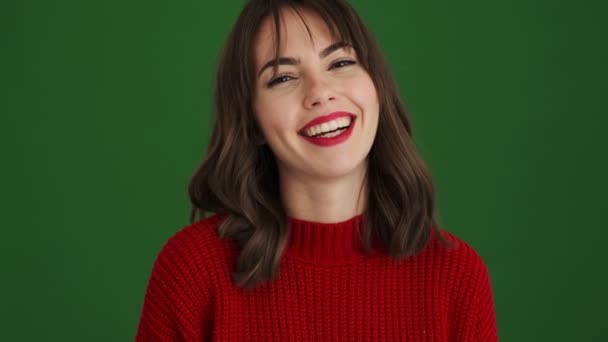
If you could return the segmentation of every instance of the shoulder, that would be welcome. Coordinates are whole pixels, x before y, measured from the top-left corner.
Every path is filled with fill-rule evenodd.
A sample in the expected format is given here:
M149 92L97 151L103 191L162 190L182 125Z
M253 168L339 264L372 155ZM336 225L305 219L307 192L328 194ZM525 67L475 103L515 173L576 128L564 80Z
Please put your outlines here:
M219 215L213 215L183 227L171 236L164 245L158 254L155 264L155 268L162 267L183 271L201 270L220 267L224 268L228 263L234 248L230 241L221 240L217 232L217 228L225 218Z
M441 231L442 236L454 246L445 248L438 239L433 239L428 245L430 254L434 254L436 258L443 261L442 266L445 271L437 271L442 274L440 278L450 305L451 316L458 318L460 323L455 325L456 329L453 333L456 340L497 341L496 322L492 287L488 270L479 253L469 244L462 239L447 231Z
M474 289L483 286L489 286L489 281L488 270L483 259L476 249L463 239L450 232L440 229L439 231L442 237L447 241L448 245L444 244L438 237L435 231L432 235L431 240L420 256L433 263L441 273L445 276L447 281L452 283L457 287L464 285L464 288Z
M220 217L212 216L182 228L169 238L156 257L148 283L137 335L137 340L161 339L161 335L168 339L177 340L179 336L193 336L201 331L199 326L196 332L189 331L194 320L198 322L208 322L208 318L212 313L212 302L218 290L218 286L228 283L221 277L229 277L226 254L221 253L226 243L217 236L215 227L221 222ZM180 335L186 333L192 335Z
M439 233L447 243L447 245L440 240L437 233L434 230L428 245L423 252L442 256L451 261L461 263L465 266L474 267L478 267L484 264L482 258L473 246L463 239L448 231L441 229L440 228Z
M208 248L212 248L216 245L220 245L222 244L217 233L217 228L222 222L224 218L219 215L214 215L202 219L183 227L167 240L165 248L184 250L192 249L197 250L201 247Z

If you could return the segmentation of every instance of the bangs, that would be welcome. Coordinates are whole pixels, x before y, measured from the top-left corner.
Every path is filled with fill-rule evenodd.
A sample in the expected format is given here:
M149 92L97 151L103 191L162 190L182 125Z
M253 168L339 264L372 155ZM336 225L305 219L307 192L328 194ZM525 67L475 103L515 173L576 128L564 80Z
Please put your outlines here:
M337 42L344 43L346 48L352 48L357 55L363 66L367 69L368 64L366 55L362 55L366 50L361 33L361 28L357 26L358 20L351 13L352 9L348 8L344 8L335 2L322 0L318 1L306 1L305 5L298 1L289 1L286 3L276 2L270 7L270 12L274 25L275 58L279 58L280 43L281 39L281 23L283 20L281 13L281 9L291 9L296 13L304 25L309 36L310 40L314 42L310 29L302 13L303 9L311 11L319 16L323 21L327 27L333 39ZM278 69L278 65L273 66L273 72L276 73Z

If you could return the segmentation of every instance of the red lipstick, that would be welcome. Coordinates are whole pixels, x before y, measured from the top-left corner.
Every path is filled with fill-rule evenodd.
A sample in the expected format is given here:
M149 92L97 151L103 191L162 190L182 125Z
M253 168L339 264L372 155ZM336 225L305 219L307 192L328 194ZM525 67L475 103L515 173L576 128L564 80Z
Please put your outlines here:
M318 117L314 119L308 123L300 130L300 134L303 138L312 143L319 146L326 147L335 145L343 142L349 138L354 128L356 121L356 117L354 114L347 112L335 112L327 115ZM304 131L308 128L317 125L321 124L325 122L331 121L344 116L351 116L351 123L349 127L338 135L333 137L310 137L306 135Z
M326 122L334 120L340 117L349 116L353 118L354 121L355 116L354 114L347 112L334 112L324 116L320 116L312 120L299 130L300 134L304 134L304 130L312 126L318 125L323 123Z

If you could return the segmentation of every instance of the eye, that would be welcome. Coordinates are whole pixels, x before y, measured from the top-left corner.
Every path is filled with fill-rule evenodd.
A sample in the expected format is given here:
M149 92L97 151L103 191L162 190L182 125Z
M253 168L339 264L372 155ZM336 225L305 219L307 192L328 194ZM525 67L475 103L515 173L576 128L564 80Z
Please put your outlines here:
M271 87L278 84L286 82L292 79L294 79L294 77L286 75L280 75L268 81L267 86L270 87Z
M341 60L334 63L330 66L330 69L337 68L342 68L346 66L356 64L357 62L353 60Z

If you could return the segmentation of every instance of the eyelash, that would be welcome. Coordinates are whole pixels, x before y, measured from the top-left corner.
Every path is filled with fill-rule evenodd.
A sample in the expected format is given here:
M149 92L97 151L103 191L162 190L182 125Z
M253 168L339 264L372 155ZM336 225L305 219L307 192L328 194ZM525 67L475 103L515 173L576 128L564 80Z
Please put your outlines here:
M272 87L277 84L285 82L289 80L279 81L282 79L289 78L293 78L292 76L284 75L280 75L268 81L267 85L268 87ZM357 63L356 61L352 60L341 60L332 64L330 70L334 68L337 65L345 63L347 63L340 67L341 68L349 65L353 65Z

